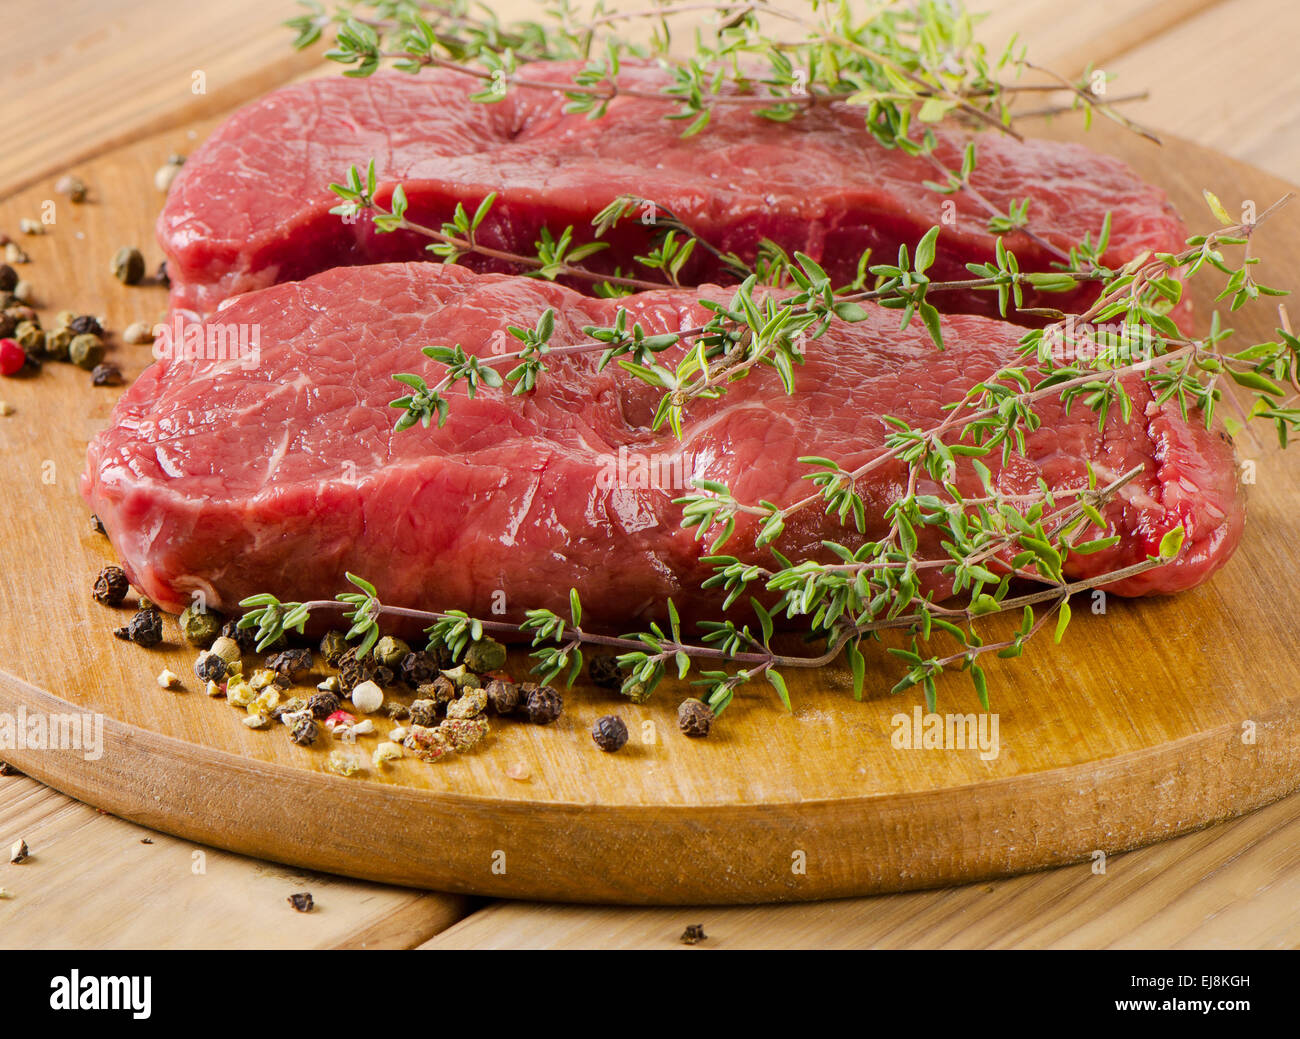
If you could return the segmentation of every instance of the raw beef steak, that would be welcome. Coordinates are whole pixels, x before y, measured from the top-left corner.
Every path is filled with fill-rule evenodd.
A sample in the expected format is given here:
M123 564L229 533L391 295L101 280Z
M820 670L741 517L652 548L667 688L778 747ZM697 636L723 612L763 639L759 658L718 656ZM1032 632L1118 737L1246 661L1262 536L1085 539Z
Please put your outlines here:
M471 212L492 191L500 195L478 235L482 245L530 256L544 226L556 234L571 224L579 241L591 237L590 219L620 194L634 194L668 208L712 244L752 261L763 238L819 259L840 284L853 279L860 253L870 247L874 262L894 263L900 243L913 246L931 226L942 225L934 280L966 279L966 262L989 262L995 249L986 213L964 193L946 197L922 185L941 177L928 162L882 146L864 129L862 109L824 106L783 125L759 117L744 108L724 109L706 131L682 139L680 123L662 119L669 107L645 98L619 97L600 120L562 112L562 94L516 88L495 104L469 101L479 82L452 71L430 71L415 77L398 74L316 79L279 90L234 115L185 163L158 222L158 236L168 259L173 305L205 312L229 295L301 278L335 266L427 258L427 239L410 232L377 235L367 217L349 224L328 212L339 200L326 186L374 157L384 206L397 180L405 185L411 219L437 229L460 202ZM1122 162L1077 145L942 128L936 155L950 169L959 169L966 142L978 140L974 186L1004 213L1012 202L1028 198L1030 225L1061 250L1098 233L1107 210L1114 212L1108 262L1115 267L1144 250L1178 250L1186 233L1162 191L1139 180ZM584 261L589 267L653 277L632 259L650 248L647 231L634 217L609 234L611 248ZM974 291L933 296L940 309L994 314L994 294ZM1053 257L1019 232L1006 238L1024 270L1048 270ZM683 285L725 280L722 266L699 247L681 276ZM1029 294L1025 304L1077 309L1093 296L1090 289L1070 294ZM546 82L566 82L574 66L548 63L525 67L520 74ZM622 76L633 85L656 90L665 75L654 67L625 66ZM508 270L510 265L469 257L476 269Z
M711 572L672 500L692 477L723 482L744 502L797 500L809 491L800 454L825 455L852 469L884 443L884 413L929 426L942 419L941 405L1016 356L1017 327L976 316L945 317L946 352L938 352L918 324L899 334L896 312L875 311L864 323L834 325L796 370L797 394L788 398L767 368L735 383L721 400L700 402L690 411L683 441L649 429L660 393L613 366L597 373L595 353L553 357L535 392L517 397L487 389L470 401L456 386L446 427L394 432L394 372L419 371L435 382L443 370L419 352L427 344L459 345L480 356L502 347L505 325L532 326L548 306L558 311L552 346L586 341L582 326L611 324L621 302L593 298L548 283L433 264L411 263L344 268L237 297L210 318L206 331L258 330L257 353L245 358L159 360L124 393L107 428L91 444L82 493L104 523L132 583L169 610L183 608L197 589L222 610L261 590L295 601L335 595L349 570L373 580L387 602L414 607L459 608L490 617L503 594L506 616L518 620L527 607L563 607L570 587L578 588L590 619L618 628L660 611L669 595L690 615L717 605L697 587ZM1042 426L1005 468L989 457L998 486L1009 495L1032 492L1039 476L1055 489L1084 486L1087 460L1103 480L1140 465L1143 471L1105 511L1122 542L1107 551L1071 559L1071 574L1092 576L1143 560L1179 522L1188 534L1178 560L1115 586L1122 595L1180 591L1201 582L1232 554L1245 519L1229 439L1154 403L1145 383L1133 381L1131 421L1114 416L1102 432L1087 408L1041 404ZM691 290L655 290L621 301L649 333L693 327L708 317ZM818 555L823 537L857 545L861 540L815 508L795 515L779 547L795 558ZM901 494L903 470L879 468L864 487L869 538L883 535L883 511ZM726 550L755 557L752 527L742 522ZM967 494L979 486L964 468L957 476ZM711 287L704 294L726 300L730 291Z

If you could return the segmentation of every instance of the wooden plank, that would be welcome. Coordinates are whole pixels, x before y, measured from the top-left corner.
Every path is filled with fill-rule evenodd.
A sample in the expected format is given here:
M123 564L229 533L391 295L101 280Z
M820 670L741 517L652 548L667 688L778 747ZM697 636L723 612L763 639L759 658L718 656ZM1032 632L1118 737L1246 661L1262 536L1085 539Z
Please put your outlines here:
M687 924L702 923L709 938L696 948L752 949L757 948L1162 948L1294 948L1300 944L1300 871L1295 850L1300 840L1300 796L1295 796L1222 826L1107 859L1103 875L1090 863L960 888L780 907L607 908L503 902L481 909L420 947L428 949L686 949L679 939Z
M1126 90L1141 86L1152 87L1152 98L1125 109L1135 118L1259 166L1294 182L1300 180L1300 64L1295 60L1295 40L1300 27L1300 7L1271 0L1229 0L1183 22L1153 40L1105 64L1106 71L1117 75L1116 90Z
M123 821L73 801L26 777L0 777L0 841L6 853L15 839L26 839L32 857L18 866L0 859L0 885L13 895L0 901L0 948L162 948L403 948L425 940L465 914L466 900L298 871L180 840ZM311 891L317 907L310 913L298 913L285 901L291 893Z
M986 14L978 35L997 54L1014 35L1029 48L1029 59L1068 77L1080 75L1087 66L1112 62L1118 56L1158 36L1221 0L1099 0L1089 3L1068 4L1055 0L969 0L969 8ZM1120 89L1130 89L1126 82Z
M219 3L180 4L167 0L10 0L5 9L6 25L14 29L8 56L0 68L0 97L5 98L5 146L0 152L0 196L105 149L165 128L226 111L319 64L323 46L296 54L291 47L292 34L278 23L301 10L293 0L223 0Z

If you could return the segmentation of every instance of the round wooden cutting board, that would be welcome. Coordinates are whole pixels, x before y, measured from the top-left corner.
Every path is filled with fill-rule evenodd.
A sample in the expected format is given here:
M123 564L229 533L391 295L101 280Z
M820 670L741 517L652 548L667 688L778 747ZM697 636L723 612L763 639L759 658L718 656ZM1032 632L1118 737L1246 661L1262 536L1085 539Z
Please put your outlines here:
M81 711L103 717L103 750L0 749L0 757L41 781L114 814L199 842L300 866L382 881L492 896L618 903L723 903L826 898L949 884L1112 854L1251 810L1300 787L1300 641L1294 633L1300 571L1300 459L1279 453L1267 429L1247 430L1237 441L1253 485L1245 543L1227 567L1206 586L1172 599L1108 602L1102 615L1080 596L1065 643L1033 642L1023 659L990 668L999 752L895 748L895 715L913 716L920 695L888 696L898 669L883 652L870 657L867 700L854 703L847 672L789 673L793 714L765 687L744 693L705 741L689 740L675 731L674 710L685 689L666 687L645 707L583 685L566 694L566 713L553 727L498 724L485 748L432 765L409 759L347 779L324 770L330 747L296 748L282 727L250 732L230 705L203 695L171 621L164 646L146 651L111 637L130 612L100 607L88 595L94 575L114 558L108 540L94 533L76 489L87 439L105 423L119 390L92 387L85 372L50 363L38 377L0 381L0 396L16 409L0 422L4 578L0 582L0 723ZM147 139L73 170L92 187L89 202L75 207L44 182L0 204L0 228L11 231L53 199L55 220L45 235L21 239L33 262L24 268L46 317L63 308L105 315L110 330L161 317L166 295L160 286L122 287L109 277L109 259L121 244L137 244L157 264L151 225L161 202L152 174L170 151L189 151L212 123ZM1176 139L1159 148L1103 124L1084 137L1094 147L1120 155L1166 189L1194 229L1212 226L1200 190L1213 189L1230 209L1249 199L1261 210L1289 188L1265 173ZM1257 234L1262 282L1300 287L1300 201ZM609 712L625 718L633 739L618 755L601 754L587 734L594 719ZM970 684L955 676L940 685L940 711L977 712ZM1276 317L1264 303L1236 315L1240 339L1271 336ZM150 361L149 348L115 341L110 355L133 379ZM164 691L154 679L165 666L183 676L185 691ZM1212 279L1204 277L1195 294L1204 318ZM368 763L373 737L362 737L356 752ZM522 652L510 664L519 677L529 666ZM1044 133L1081 136L1064 124Z

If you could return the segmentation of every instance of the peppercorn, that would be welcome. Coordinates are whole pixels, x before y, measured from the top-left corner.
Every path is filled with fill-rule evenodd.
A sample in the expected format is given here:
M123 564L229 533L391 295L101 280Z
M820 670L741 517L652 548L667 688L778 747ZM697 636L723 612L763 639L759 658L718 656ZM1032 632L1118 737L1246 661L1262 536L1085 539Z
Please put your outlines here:
M382 687L387 687L392 685L396 680L395 672L391 668L384 666L376 666L373 670L370 680Z
M114 277L125 285L135 285L143 278L145 271L145 262L142 254L136 247L122 246L114 256L111 265L111 270Z
M413 725L407 733L403 741L403 746L409 750L418 758L427 762L435 762L446 756L452 749L447 740L446 735L438 729Z
M404 719L410 716L410 709L404 704L396 700L386 700L383 706L384 714L393 721Z
M623 670L618 664L616 656L610 655L593 656L588 663L588 675L591 682L598 687L614 690L621 689L625 676Z
M66 323L75 335L87 334L103 338L104 330L100 321L95 316L86 314L77 316L69 317ZM69 313L61 312L61 315Z
M487 695L484 689L478 688L465 690L459 698L451 702L447 708L447 717L455 719L461 719L478 717L487 707Z
M444 721L438 726L438 731L444 735L451 749L459 753L467 753L485 737L489 730L489 722L484 718L476 717L474 718L455 718Z
M409 645L399 638L391 636L385 636L378 641L374 648L372 655L378 665L393 668L399 667L402 661L411 651Z
M257 641L256 629L252 627L240 628L237 620L231 620L222 625L220 636L229 639L236 643L241 652L250 652L255 650ZM271 648L283 643L283 635L274 642Z
M237 641L222 635L212 642L211 651L222 657L230 665L240 664L242 660L242 648Z
M25 352L32 356L40 357L45 351L46 334L35 322L29 321L18 323L14 331L14 337Z
M520 694L519 687L513 683L494 678L487 685L486 692L489 708L498 715L510 715L518 708L520 701Z
M290 732L290 740L298 746L311 746L316 742L319 731L316 720L312 717L303 717L295 723Z
M438 669L436 660L433 655L423 651L415 651L407 654L402 660L400 666L400 672L403 681L413 689L432 681L438 676Z
M12 292L19 280L19 276L12 266L7 263L0 264L0 291L7 292Z
M410 706L409 714L412 724L427 727L435 726L438 721L438 703L432 699L415 699Z
M129 589L129 582L124 571L119 566L107 566L101 570L97 577L93 587L92 595L95 600L106 606L117 606L122 603Z
M310 671L313 665L312 653L308 648L284 650L269 658L265 663L268 668L287 678L292 680L302 673Z
M374 670L373 660L368 656L359 658L356 647L351 647L344 652L337 662L338 675L342 689L346 692L350 692L360 682L372 679Z
M470 672L464 664L452 669L446 669L441 673L446 678L459 690L478 687L482 684L478 676Z
M287 900L292 907L297 911L302 913L311 912L314 906L314 901L311 893L307 892L291 894Z
M162 628L161 617L155 608L139 610L125 627L115 630L114 635L125 640L129 640L143 647L152 647L162 642Z
M608 715L597 719L592 728L592 737L597 746L603 751L608 753L617 752L628 742L628 730L624 722L619 717Z
M472 671L482 673L496 670L504 666L507 656L505 647L501 643L489 638L474 641L465 653L465 666Z
M524 710L532 724L546 725L554 722L562 713L563 703L560 694L551 686L537 686L530 691L524 703Z
M679 705L677 716L678 727L681 732L689 737L700 738L708 736L715 716L712 710L703 702L694 698L688 698Z
M219 655L209 651L199 655L195 662L194 669L197 678L205 682L220 682L226 678L229 668L227 661Z
M339 631L329 631L323 637L319 645L319 651L329 667L337 667L340 659L349 649L347 641L343 633Z
M137 321L128 326L122 334L123 341L128 344L137 345L153 342L154 338L153 326L147 322Z
M307 703L307 708L315 719L324 719L340 709L342 700L336 693L322 692L310 697Z
M444 706L456 698L457 690L453 682L441 674L427 685L419 687L417 691L418 695L425 696Z
M694 945L706 939L706 935L702 924L693 924L686 927L680 939L681 944Z
M88 371L92 370L102 361L105 350L103 342L98 336L91 334L79 334L74 336L69 345L69 359L78 366Z
M65 195L75 204L83 203L87 196L87 187L81 179L72 175L65 175L56 182L55 191Z
M210 648L221 631L221 616L213 611L206 611L192 604L181 613L178 623L182 635L189 644L204 649Z
M13 338L2 338L0 342L0 374L7 376L12 376L17 374L25 368L30 357Z
M63 361L69 360L70 354L70 347L75 335L69 327L60 327L46 335L45 350L46 356L53 359Z
M13 316L0 311L0 338L6 338L11 337L14 333L18 323Z
M15 300L25 305L31 305L35 298L35 292L31 283L25 280L20 280L14 289L12 294Z
M119 367L112 363L101 363L92 370L92 386L121 386L124 381L123 375Z
M629 676L622 684L620 692L635 704L641 704L648 701L653 690L644 683Z

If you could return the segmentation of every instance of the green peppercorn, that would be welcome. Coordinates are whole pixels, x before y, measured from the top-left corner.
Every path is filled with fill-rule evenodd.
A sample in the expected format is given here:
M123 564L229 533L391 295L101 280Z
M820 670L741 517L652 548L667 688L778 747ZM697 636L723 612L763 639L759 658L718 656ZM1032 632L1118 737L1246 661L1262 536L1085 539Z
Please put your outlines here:
M635 704L641 704L647 702L650 698L652 691L646 684L629 677L623 681L620 692Z
M134 285L140 282L145 272L145 262L142 254L136 247L122 246L114 256L111 265L112 275L122 283L128 285Z
M441 674L458 690L478 687L482 684L478 676L472 673L463 664L455 668L444 670Z
M20 346L30 355L38 357L45 355L46 334L38 325L30 321L24 321L15 328L14 337Z
M65 326L47 334L45 345L46 356L56 360L67 361L70 355L70 346L75 336L73 332Z
M221 632L222 617L213 611L203 610L191 605L182 612L179 618L179 624L181 632L186 641L197 648L208 649Z
M328 631L319 644L319 651L327 664L332 667L337 667L342 656L350 648L342 631Z
M392 669L399 668L404 657L411 652L410 646L398 637L386 636L378 640L372 652L373 657L378 665Z
M490 638L485 638L474 642L469 647L465 655L465 664L472 671L483 673L497 670L504 666L506 661L506 649L502 644Z
M69 358L74 364L88 371L93 370L102 360L105 352L103 343L98 336L91 334L82 334L74 336L69 345Z

